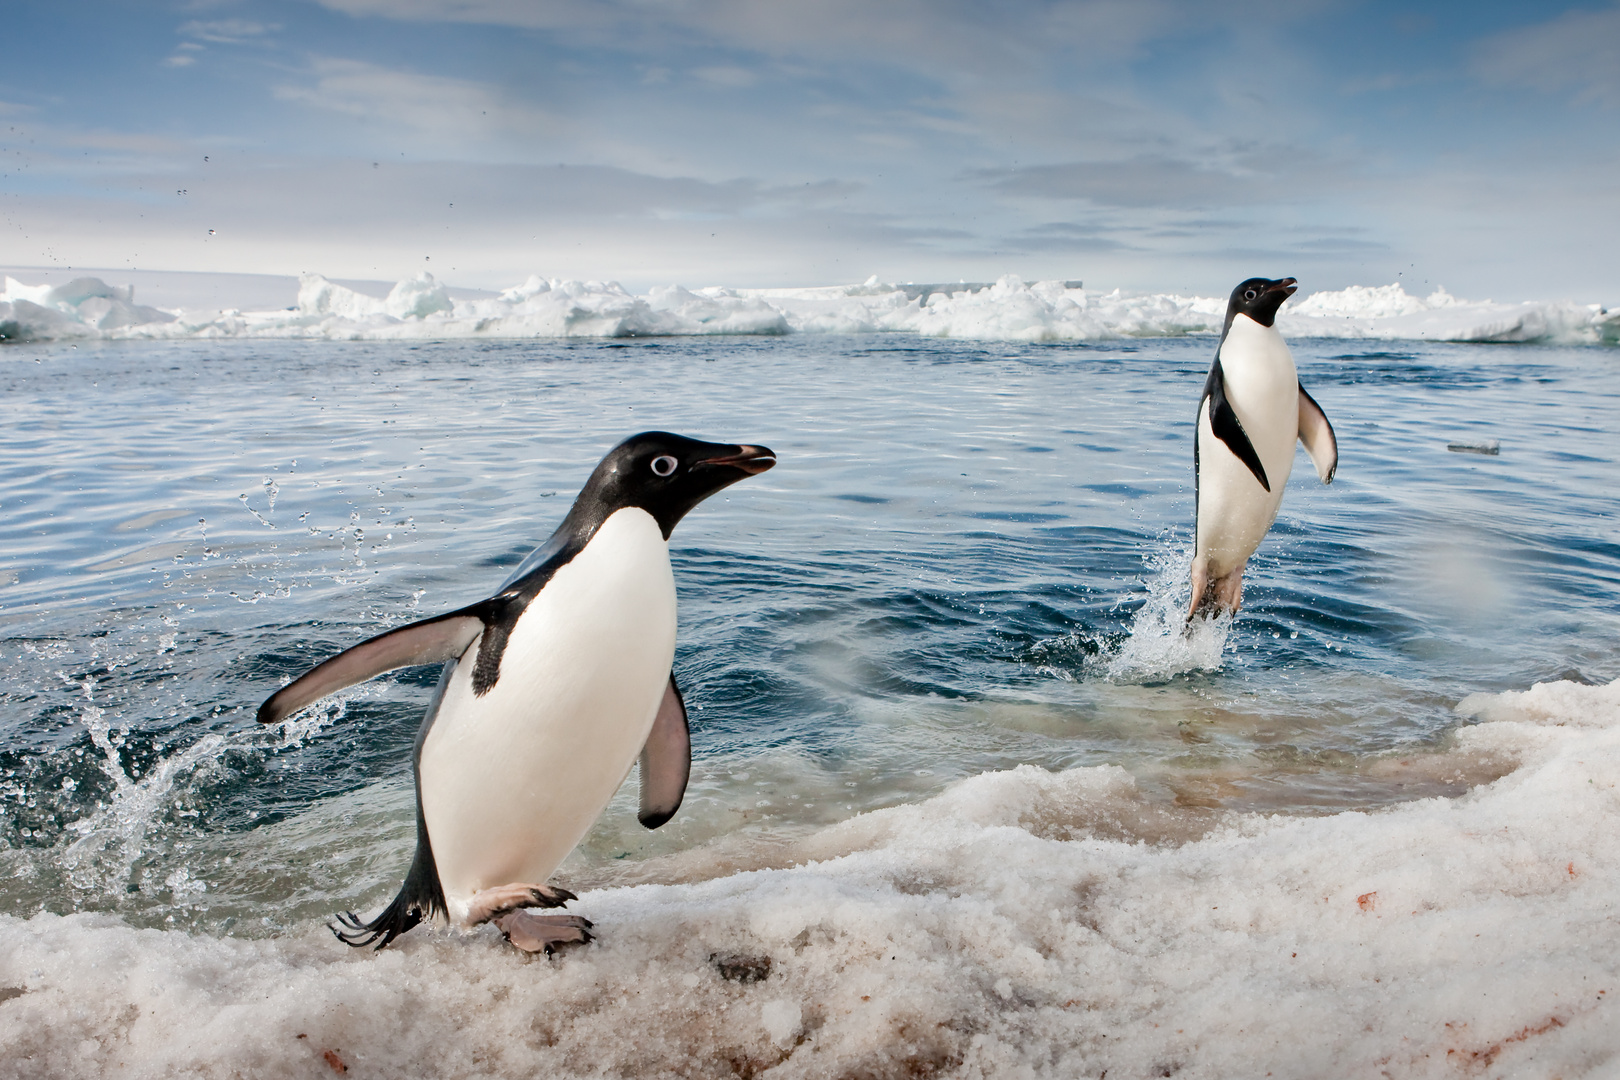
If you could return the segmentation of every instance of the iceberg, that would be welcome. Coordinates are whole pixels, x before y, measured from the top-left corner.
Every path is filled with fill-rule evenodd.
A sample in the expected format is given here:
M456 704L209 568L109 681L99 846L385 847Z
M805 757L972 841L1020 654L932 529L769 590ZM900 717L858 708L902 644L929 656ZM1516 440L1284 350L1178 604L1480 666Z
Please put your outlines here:
M133 299L133 287L116 288L94 277L79 278L59 286L27 286L8 276L0 300L0 341L105 337L133 327L160 326L176 321L174 315L156 308L136 304Z
M1078 281L1025 281L1010 274L993 283L889 284L871 279L856 285L763 289L666 285L637 296L615 282L546 279L536 275L495 295L457 299L427 271L396 283L386 297L370 296L312 273L300 276L297 306L271 312L166 310L135 304L132 291L87 276L60 286L28 285L7 276L0 298L0 342L93 339L276 338L355 340L515 339L826 333L896 333L956 339L1049 342L1220 334L1226 297L1088 290ZM1277 323L1287 336L1431 341L1620 344L1620 312L1566 301L1463 301L1441 288L1424 297L1411 295L1398 283L1310 294L1285 307Z

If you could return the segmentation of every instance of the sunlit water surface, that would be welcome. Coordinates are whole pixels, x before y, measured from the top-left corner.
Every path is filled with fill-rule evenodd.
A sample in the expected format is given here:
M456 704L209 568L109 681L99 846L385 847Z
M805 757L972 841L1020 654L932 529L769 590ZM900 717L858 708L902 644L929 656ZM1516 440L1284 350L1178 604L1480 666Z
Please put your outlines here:
M676 820L653 834L635 824L633 780L557 877L572 886L682 879L765 865L793 837L872 808L917 800L964 776L1015 766L1125 765L1153 798L1184 807L1314 813L1463 791L1467 781L1421 765L1456 728L1459 697L1556 678L1620 677L1619 356L1607 349L1295 341L1302 377L1337 426L1342 464L1327 488L1300 455L1277 524L1251 564L1243 612L1234 623L1180 630L1193 509L1191 420L1214 343L1206 338L1050 346L806 335L792 338L481 344L199 343L0 349L0 868L3 912L116 910L135 923L261 934L386 901L412 853L409 749L437 671L397 671L274 729L254 724L255 707L286 678L377 631L483 598L558 522L595 461L620 437L649 428L772 446L781 464L698 507L672 538L682 622L675 669L691 709L696 760L687 800ZM1496 442L1495 456L1447 448Z

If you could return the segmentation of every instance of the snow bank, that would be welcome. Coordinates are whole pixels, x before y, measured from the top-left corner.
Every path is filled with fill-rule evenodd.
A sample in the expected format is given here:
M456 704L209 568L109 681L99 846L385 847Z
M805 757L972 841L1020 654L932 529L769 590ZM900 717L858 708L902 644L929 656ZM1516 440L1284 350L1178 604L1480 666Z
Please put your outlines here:
M1460 729L1450 750L1382 767L1494 779L1462 795L1322 818L1216 815L1145 800L1126 771L1110 766L1053 774L1031 767L970 778L927 802L859 816L797 843L794 866L689 882L588 891L575 906L597 921L599 941L553 960L520 957L493 935L416 931L382 954L343 949L318 927L276 940L221 939L127 926L101 915L0 918L0 1076L324 1075L343 1066L357 1076L619 1076L1108 1077L1611 1075L1620 1054L1620 956L1614 949L1620 881L1620 681L1601 688L1562 682L1464 700L1458 711L1481 722Z
M1069 281L1025 283L1012 275L988 285L900 286L869 281L861 285L795 289L657 288L640 297L614 283L547 280L535 276L496 297L456 300L426 272L396 284L385 299L368 296L315 275L302 276L297 307L280 311L166 311L134 305L129 293L88 277L57 288L24 285L9 277L0 300L0 339L251 337L354 339L538 338L748 334L894 332L963 339L1057 341L1220 333L1226 298L1088 291ZM1509 342L1620 343L1620 313L1569 303L1461 301L1440 290L1425 298L1409 296L1399 284L1312 294L1285 306L1278 326L1291 336Z

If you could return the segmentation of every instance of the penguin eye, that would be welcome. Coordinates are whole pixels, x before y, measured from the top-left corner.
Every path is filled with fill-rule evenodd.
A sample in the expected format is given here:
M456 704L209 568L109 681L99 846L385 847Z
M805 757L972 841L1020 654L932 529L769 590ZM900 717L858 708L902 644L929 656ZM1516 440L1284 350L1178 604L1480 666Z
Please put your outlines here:
M1244 296L1245 300L1252 301L1258 296L1257 290L1251 289L1245 291Z
M674 456L662 455L653 459L650 466L655 475L662 477L671 476L678 466L678 461Z

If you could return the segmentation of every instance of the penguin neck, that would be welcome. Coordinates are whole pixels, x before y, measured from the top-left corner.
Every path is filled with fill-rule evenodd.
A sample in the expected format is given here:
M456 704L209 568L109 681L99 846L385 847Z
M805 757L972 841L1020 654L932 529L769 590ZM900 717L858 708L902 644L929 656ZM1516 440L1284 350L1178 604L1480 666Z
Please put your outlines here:
M1286 387L1289 393L1296 393L1297 374L1291 353L1285 340L1275 328L1263 326L1241 314L1233 323L1218 355L1229 399L1236 401L1261 391L1261 387Z
M1274 312L1271 320L1263 323L1232 305L1228 310L1222 331L1221 340L1222 344L1232 332L1234 325L1241 323L1253 328L1257 328L1276 333L1274 322Z
M1236 359L1245 354L1253 353L1264 354L1278 350L1287 351L1286 343L1274 326L1260 324L1245 314L1239 314L1228 320L1218 351L1224 367L1229 359Z
M548 542L547 546L573 546L576 550L585 546L616 508L608 505L588 491L584 491L576 499L569 511Z

